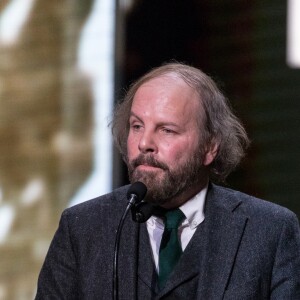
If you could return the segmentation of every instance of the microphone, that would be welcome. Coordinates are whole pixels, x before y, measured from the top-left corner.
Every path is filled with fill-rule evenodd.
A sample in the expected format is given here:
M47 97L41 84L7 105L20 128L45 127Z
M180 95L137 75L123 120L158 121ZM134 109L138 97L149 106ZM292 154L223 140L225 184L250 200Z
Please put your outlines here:
M130 203L134 204L131 206L132 220L136 222L141 223L146 222L150 217L152 215L153 207L152 205L146 202L142 201L147 193L147 189L145 185L141 182L134 182L136 183L132 184L127 193L127 197Z
M131 185L127 193L127 199L128 199L130 204L133 205L134 205L142 201L144 198L147 192L147 188L144 183L137 181Z
M147 192L147 187L141 182L134 182L130 187L127 193L127 198L129 202L123 214L117 229L114 250L113 274L113 299L116 300L118 299L118 258L120 239L121 233L125 219L130 208L131 208L137 203L141 202L145 196Z

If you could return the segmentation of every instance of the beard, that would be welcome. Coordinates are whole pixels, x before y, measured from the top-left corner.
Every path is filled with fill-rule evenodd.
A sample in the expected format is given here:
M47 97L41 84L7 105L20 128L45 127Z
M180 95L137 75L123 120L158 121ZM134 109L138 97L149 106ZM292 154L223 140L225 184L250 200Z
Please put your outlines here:
M168 165L155 159L152 154L141 154L136 158L130 161L126 160L128 169L129 178L131 183L138 181L143 182L147 187L147 194L144 200L154 205L163 205L182 195L186 191L198 184L202 183L207 169L203 165L203 160L204 156L202 151L198 151L183 163L177 164L175 168L170 169ZM154 170L140 171L137 167L144 164L161 169L160 171Z

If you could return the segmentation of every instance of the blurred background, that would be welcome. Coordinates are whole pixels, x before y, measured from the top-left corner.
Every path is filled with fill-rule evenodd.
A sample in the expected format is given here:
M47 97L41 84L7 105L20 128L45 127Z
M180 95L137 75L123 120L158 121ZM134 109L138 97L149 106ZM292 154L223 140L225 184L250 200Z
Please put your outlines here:
M230 177L225 185L288 207L300 217L300 116L300 23L300 6L298 0L251 0L189 0L50 0L0 0L0 299L34 299L37 277L62 212L65 208L105 193L128 182L126 169L114 147L108 126L114 105L123 95L125 90L131 82L151 68L173 59L191 64L212 76L218 83L229 99L236 113L242 120L253 143L244 162Z

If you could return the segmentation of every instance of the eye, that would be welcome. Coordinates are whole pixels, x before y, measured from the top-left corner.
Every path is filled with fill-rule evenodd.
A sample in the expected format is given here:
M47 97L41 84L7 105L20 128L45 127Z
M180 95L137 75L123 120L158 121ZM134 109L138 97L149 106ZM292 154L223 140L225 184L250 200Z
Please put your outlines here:
M141 127L141 125L135 124L136 125L132 125L132 128L136 130L139 130Z
M164 133L169 134L174 134L177 133L173 130L169 128L163 127L162 130Z
M138 131L141 130L142 126L141 124L135 122L131 124L130 125L130 129L134 131Z

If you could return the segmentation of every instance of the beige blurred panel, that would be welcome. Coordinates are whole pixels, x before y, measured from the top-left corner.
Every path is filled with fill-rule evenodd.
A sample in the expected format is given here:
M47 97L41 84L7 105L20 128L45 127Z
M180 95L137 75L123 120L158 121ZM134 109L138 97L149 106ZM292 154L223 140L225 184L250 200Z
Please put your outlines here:
M76 63L80 31L91 8L92 1L86 0L75 1L47 0L35 0L14 41L9 43L0 40L0 227L0 299L32 299L35 293L37 277L46 252L57 225L60 214L78 187L84 182L91 170L92 158L92 115L91 111L92 103L89 80L78 71ZM0 5L1 16L12 1L4 0ZM5 32L2 26L0 36Z

